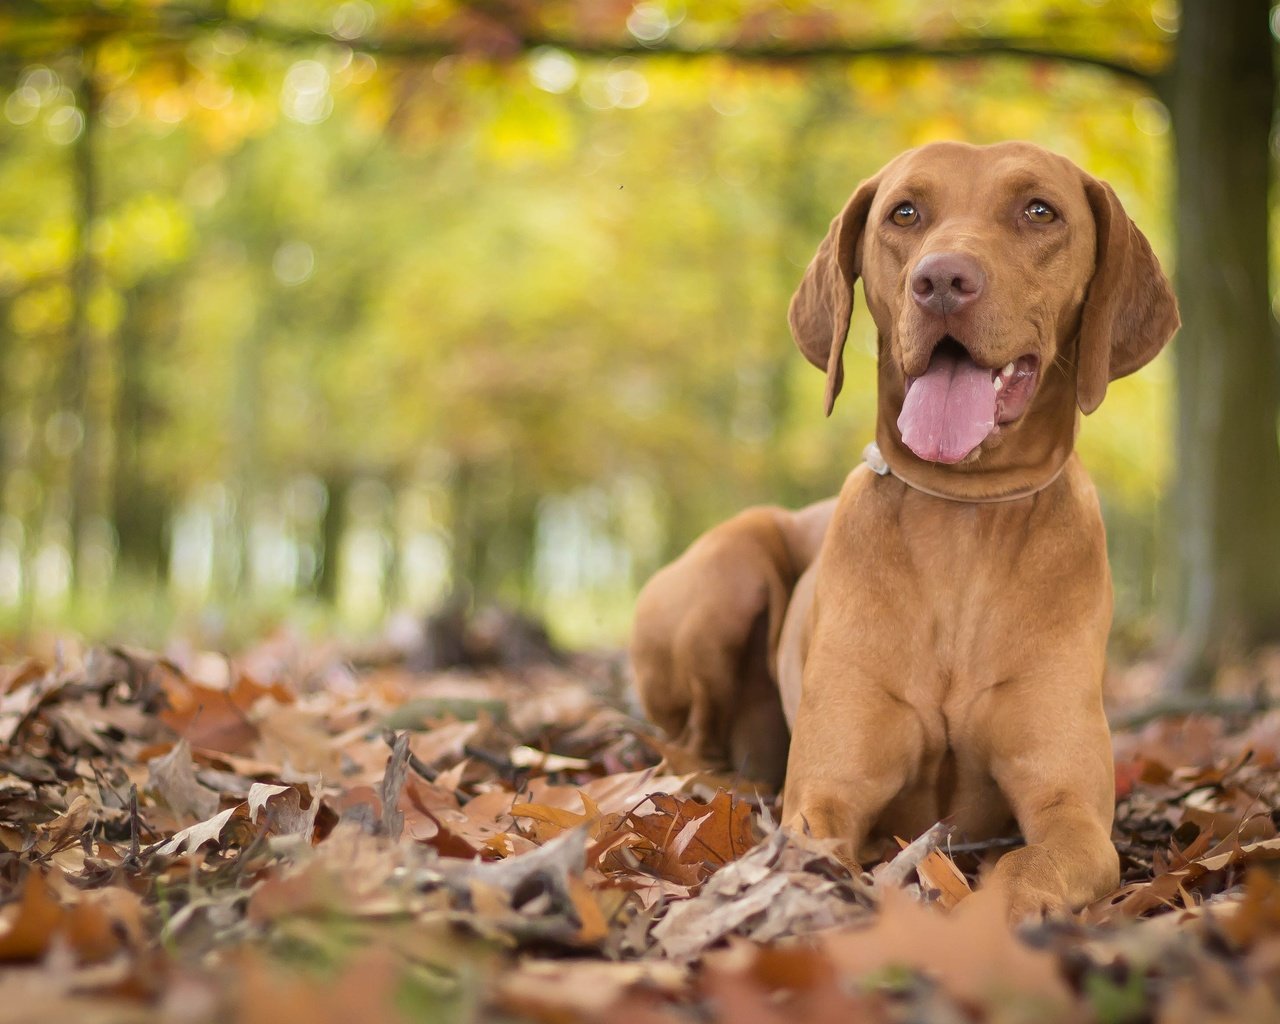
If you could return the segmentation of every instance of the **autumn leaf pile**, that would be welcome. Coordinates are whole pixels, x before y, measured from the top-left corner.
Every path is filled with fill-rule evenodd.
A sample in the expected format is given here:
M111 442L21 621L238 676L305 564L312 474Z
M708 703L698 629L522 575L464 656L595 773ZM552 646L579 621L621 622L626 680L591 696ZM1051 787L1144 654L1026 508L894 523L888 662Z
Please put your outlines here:
M1121 888L1076 916L1011 930L997 904L972 890L984 862L1018 841L969 845L942 824L866 874L850 875L819 842L778 829L776 801L735 780L670 770L660 741L630 714L620 666L584 657L508 671L417 673L395 663L354 668L344 653L273 642L235 660L189 652L168 658L121 648L14 661L0 673L0 1021L270 1022L429 1021L661 1022L1012 1021L1260 1021L1280 1018L1280 713L1168 717L1116 736Z

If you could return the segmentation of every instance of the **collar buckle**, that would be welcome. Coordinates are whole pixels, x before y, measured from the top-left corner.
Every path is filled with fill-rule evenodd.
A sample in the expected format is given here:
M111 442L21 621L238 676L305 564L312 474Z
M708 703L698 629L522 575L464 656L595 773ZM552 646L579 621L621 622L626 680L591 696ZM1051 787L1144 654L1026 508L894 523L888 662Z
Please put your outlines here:
M862 458L876 475L883 477L890 474L890 468L883 456L876 441L872 441L866 445L862 453Z

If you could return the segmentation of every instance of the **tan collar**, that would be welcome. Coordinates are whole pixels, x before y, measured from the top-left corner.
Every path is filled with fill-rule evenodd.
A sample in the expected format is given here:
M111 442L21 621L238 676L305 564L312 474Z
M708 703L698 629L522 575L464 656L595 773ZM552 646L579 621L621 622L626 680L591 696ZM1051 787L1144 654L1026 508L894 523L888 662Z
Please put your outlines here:
M1068 460L1064 459L1051 476L1041 482L1007 494L983 496L959 496L934 490L893 471L883 456L877 443L873 441L867 444L862 453L863 460L874 473L881 476L891 475L896 476L911 488L934 497L955 501L980 504L1004 502L1017 500L1031 496L1045 489L1058 479L1065 469Z

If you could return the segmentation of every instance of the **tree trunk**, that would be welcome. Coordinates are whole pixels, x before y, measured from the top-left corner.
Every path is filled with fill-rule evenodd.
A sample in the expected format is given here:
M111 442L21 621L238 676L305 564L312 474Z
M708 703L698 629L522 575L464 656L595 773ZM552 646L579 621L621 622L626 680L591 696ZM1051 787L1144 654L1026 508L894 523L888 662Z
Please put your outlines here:
M9 477L14 467L11 463L12 442L10 434L14 420L13 412L18 408L18 392L11 385L12 374L11 359L16 346L9 326L12 301L8 296L0 297L0 409L10 413L5 419L0 419L0 507L11 514L21 516L10 507L7 492Z
M73 259L70 272L71 308L68 329L70 349L59 391L64 410L75 416L81 434L71 454L69 472L69 517L68 544L73 588L80 575L80 553L86 527L92 517L101 513L99 450L103 440L99 426L93 384L94 338L88 310L94 282L94 266L90 235L97 214L98 188L95 148L98 108L96 73L96 43L88 42L83 49L75 102L84 118L82 130L72 149L74 193L75 197Z
M1270 138L1276 88L1269 21L1270 0L1184 0L1172 90L1178 177L1177 214L1178 256L1177 281L1184 324L1176 345L1179 457L1175 501L1180 547L1179 660L1173 684L1184 691L1209 688L1217 665L1280 631L1280 451L1277 444L1277 412L1280 408L1280 360L1269 297L1268 246Z
M263 365L274 309L268 300L260 308L256 320L239 340L234 357L234 388L229 418L232 442L231 492L233 500L226 549L215 560L215 577L220 582L215 592L223 600L237 600L249 594L252 587L252 535L257 502L263 492L261 413L263 390Z
M324 479L326 502L321 522L320 563L315 585L318 596L331 606L336 604L339 591L341 542L348 525L347 507L351 483L350 476L335 471L326 475Z
M163 427L146 381L146 361L156 348L156 342L175 333L176 291L172 278L140 285L129 294L117 344L118 379L116 392L114 466L110 481L112 517L118 540L118 567L147 581L161 581L168 565L165 531L170 512L168 490L147 473L142 452L149 433Z
M473 462L464 458L458 461L452 472L449 489L450 587L447 603L468 606L472 599L481 561L480 542L480 528L477 522L480 502L478 495L481 473Z

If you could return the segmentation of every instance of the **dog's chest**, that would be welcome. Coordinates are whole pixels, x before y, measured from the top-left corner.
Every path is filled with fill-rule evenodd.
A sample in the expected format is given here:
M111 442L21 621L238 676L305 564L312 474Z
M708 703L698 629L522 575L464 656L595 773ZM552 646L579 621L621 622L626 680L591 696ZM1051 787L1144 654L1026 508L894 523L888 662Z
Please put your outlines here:
M841 618L830 624L857 637L857 658L892 696L914 708L923 728L929 757L940 758L950 749L964 762L969 737L982 730L978 718L985 704L1004 684L1023 678L1054 657L1064 628L1084 616L1099 620L1098 640L1104 642L1109 593L1100 519L1072 474L1065 474L1057 493L1022 501L985 505L942 500L909 489L898 481L873 477L848 506L839 528L858 553L824 552L844 567L839 579L831 580L821 615Z

